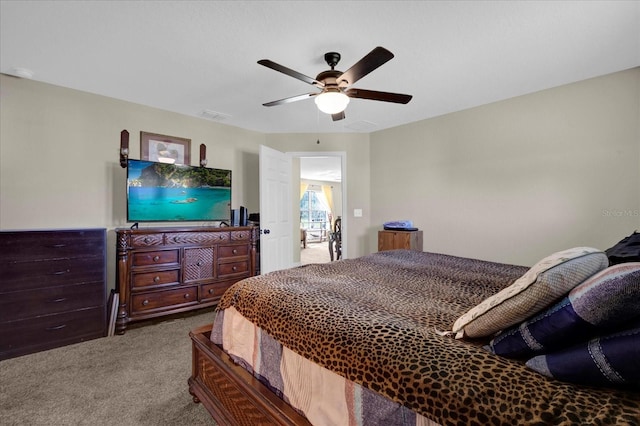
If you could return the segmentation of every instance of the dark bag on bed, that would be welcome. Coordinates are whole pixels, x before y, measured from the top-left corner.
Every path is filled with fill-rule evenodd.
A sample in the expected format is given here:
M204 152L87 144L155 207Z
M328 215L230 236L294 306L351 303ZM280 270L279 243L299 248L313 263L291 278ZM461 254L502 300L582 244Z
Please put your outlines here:
M640 262L640 232L634 232L633 234L625 238L615 245L605 251L611 265L628 262Z

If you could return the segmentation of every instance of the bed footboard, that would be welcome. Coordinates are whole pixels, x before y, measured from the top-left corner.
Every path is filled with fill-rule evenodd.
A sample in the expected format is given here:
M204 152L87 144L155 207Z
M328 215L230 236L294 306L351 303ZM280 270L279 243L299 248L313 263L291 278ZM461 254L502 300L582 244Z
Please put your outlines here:
M192 376L188 379L189 391L193 396L194 403L201 402L217 423L223 425L310 425L309 421L269 390L266 386L237 364L219 347L210 341L210 332L212 328L211 324L191 331L190 335L192 342Z

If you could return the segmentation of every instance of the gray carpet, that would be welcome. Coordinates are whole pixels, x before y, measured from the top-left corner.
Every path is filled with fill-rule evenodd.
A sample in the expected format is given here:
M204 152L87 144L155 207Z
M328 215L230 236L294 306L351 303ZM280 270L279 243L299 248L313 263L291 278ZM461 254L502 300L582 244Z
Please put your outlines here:
M188 314L130 329L122 336L107 337L12 359L0 361L0 425L216 425L201 403L194 404L186 383L191 373L191 346L188 331L213 321L212 308L195 314Z

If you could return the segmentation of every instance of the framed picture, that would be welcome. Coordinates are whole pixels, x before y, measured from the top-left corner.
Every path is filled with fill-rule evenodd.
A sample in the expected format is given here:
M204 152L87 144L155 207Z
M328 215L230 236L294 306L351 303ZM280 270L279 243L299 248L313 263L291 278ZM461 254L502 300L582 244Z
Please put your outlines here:
M141 160L170 163L175 164L190 164L190 144L191 140L183 138L157 134L141 131L140 136L141 149L140 150Z

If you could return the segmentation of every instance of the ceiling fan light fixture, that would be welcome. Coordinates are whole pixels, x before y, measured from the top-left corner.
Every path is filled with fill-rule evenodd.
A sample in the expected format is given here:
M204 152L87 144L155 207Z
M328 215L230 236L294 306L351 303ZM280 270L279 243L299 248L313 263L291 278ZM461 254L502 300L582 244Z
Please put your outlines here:
M344 111L349 103L350 99L347 95L339 91L327 91L320 94L315 97L315 102L319 110L327 114L336 114Z

